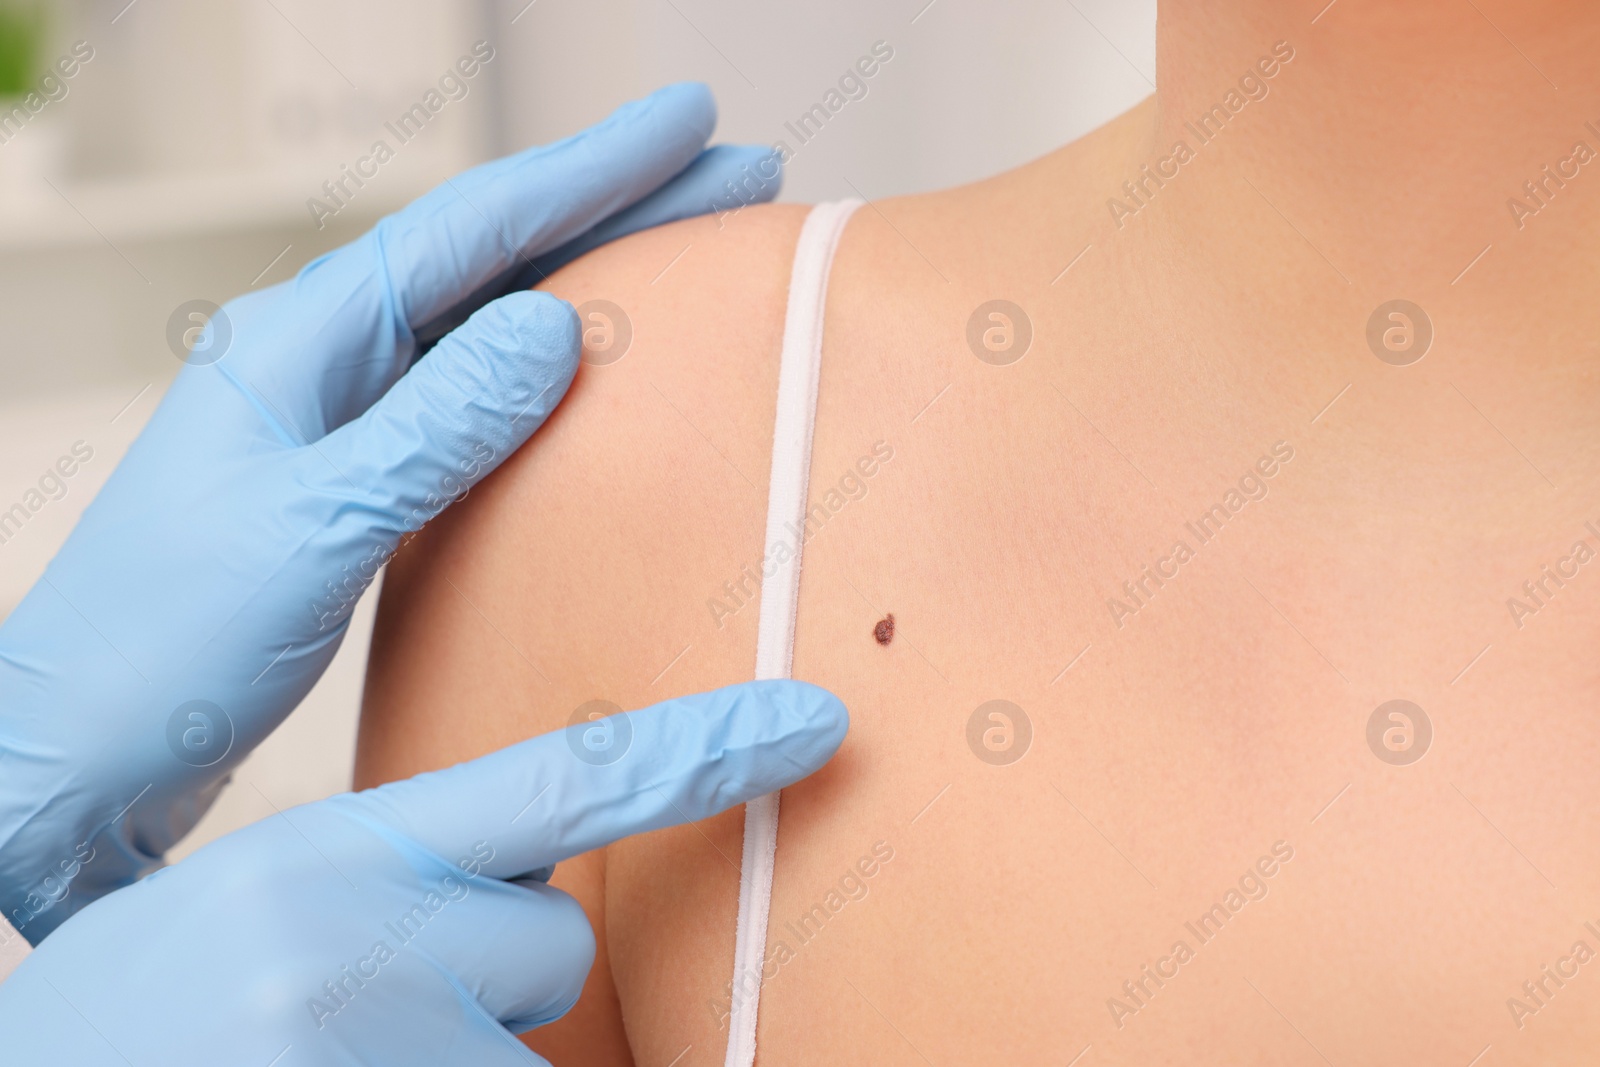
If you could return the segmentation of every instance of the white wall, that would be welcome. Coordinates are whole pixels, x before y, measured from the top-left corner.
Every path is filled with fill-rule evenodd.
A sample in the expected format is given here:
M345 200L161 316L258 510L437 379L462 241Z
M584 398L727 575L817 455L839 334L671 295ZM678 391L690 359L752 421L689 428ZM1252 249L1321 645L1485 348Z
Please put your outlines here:
M450 173L489 155L573 133L626 100L674 79L704 79L721 102L720 140L787 141L798 150L786 176L785 200L817 201L861 192L872 198L962 183L1022 163L1097 126L1152 91L1155 0L819 0L786 4L707 0L244 0L58 0L57 48L85 37L97 54L38 127L0 149L0 499L17 499L51 458L82 437L97 449L94 479L106 476L178 366L163 341L167 316L178 303L199 296L220 302L244 290L283 248L290 249L256 284L272 284ZM346 788L374 597L368 597L330 674L283 729L247 762L187 848L280 808ZM481 35L499 52L487 78L396 169L326 230L312 228L303 201L390 117ZM0 551L0 612L8 612L40 572L96 484L80 480L70 496ZM860 100L849 103L804 147L783 126L821 100L847 68L881 39L895 50ZM110 417L145 386L140 400L113 424Z
M880 39L894 47L896 57L870 81L869 96L846 106L817 139L800 151L789 171L784 198L810 202L851 194L847 179L871 197L932 189L970 181L1029 160L1096 127L1153 91L1155 0L933 0L817 0L782 5L731 0L538 0L500 37L514 61L505 65L508 126L513 144L540 142L603 116L612 106L667 81L694 78L710 83L721 105L720 139L769 143L786 137L783 124L819 101L846 68ZM497 0L514 15L527 0Z

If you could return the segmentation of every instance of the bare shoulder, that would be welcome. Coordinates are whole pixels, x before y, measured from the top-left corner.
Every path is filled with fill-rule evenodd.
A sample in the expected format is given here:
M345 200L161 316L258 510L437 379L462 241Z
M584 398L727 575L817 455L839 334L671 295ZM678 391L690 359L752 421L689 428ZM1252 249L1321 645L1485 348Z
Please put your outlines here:
M736 679L738 640L708 644L699 615L727 565L760 541L774 394L790 263L805 207L773 204L669 225L615 242L567 266L540 286L574 303L584 320L585 360L567 397L543 429L484 482L411 541L388 569L369 671L357 777L362 786L459 761L563 724L576 707L596 698L629 707Z
M768 206L674 224L617 241L567 266L540 287L573 302L584 321L585 359L567 396L540 433L403 548L386 573L367 674L355 782L364 787L460 762L613 707L631 708L748 678L754 655L754 612L722 628L707 625L704 602L761 540L775 391L790 263L804 207ZM599 952L578 1006L564 1019L529 1036L529 1044L556 1062L627 1067L633 1062L612 967L605 850L564 862L553 882L581 901L596 932ZM662 832L696 858L706 839L687 829ZM709 831L736 852L737 812ZM724 886L678 887L677 897L709 892L726 907Z
M718 619L708 602L741 602L725 589L760 561L777 375L793 250L809 208L783 203L688 220L620 239L567 266L539 286L578 307L585 335L585 360L568 395L544 428L472 493L429 525L389 566L373 648L358 759L358 782L374 782L471 757L562 723L582 703L596 698L629 707L748 678L754 654L755 611ZM858 211L844 237L830 287L828 345L818 449L825 460L838 423L845 450L890 407L914 412L947 381L937 359L963 331L967 311L1002 280L1024 273L1048 279L1060 270L1062 219L1039 215L1037 188L1081 184L1093 166L1072 153L961 189L883 201Z

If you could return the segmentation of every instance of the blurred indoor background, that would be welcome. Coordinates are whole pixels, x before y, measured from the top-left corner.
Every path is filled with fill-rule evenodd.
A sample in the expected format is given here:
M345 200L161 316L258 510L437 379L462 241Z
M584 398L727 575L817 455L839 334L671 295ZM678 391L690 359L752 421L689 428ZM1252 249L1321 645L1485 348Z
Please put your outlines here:
M754 4L719 0L0 0L0 365L0 502L19 500L49 464L81 440L95 451L63 499L48 504L0 548L0 613L8 612L31 586L181 366L166 338L175 307L194 298L216 301L291 277L308 259L349 240L447 175L499 154L574 133L625 101L670 81L695 78L711 84L722 110L717 139L786 144L797 150L786 174L784 199L809 202L861 193L870 199L963 183L1025 162L1096 127L1154 90L1155 0L830 0ZM236 781L182 851L242 824L348 787L365 653L376 595L367 596L336 664L290 721L236 772ZM479 40L495 50L482 72L321 228L307 203L361 154ZM850 65L881 40L894 56L816 136L801 146L785 126L822 100Z

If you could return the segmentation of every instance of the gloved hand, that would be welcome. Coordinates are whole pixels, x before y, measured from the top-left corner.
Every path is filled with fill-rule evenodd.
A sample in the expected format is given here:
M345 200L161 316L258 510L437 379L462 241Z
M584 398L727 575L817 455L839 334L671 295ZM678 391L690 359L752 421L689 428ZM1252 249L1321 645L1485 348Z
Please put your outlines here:
M171 1067L471 1064L485 1066L545 1063L510 1036L561 1017L576 1001L594 955L594 935L574 899L539 880L555 862L636 832L698 819L795 781L825 763L842 742L848 723L844 707L824 690L794 682L759 681L548 734L454 768L288 810L212 843L180 863L87 907L42 944L0 988L0 1043L10 1062L85 1067L161 1064ZM631 731L631 747L612 763L585 757L584 730L609 730L618 748Z
M443 184L354 243L308 264L293 280L231 302L214 318L155 414L43 577L0 629L0 912L35 945L78 907L151 871L212 802L227 773L296 706L326 668L346 631L353 604L403 538L460 496L530 436L564 394L579 361L579 324L570 306L522 289L564 260L631 230L776 194L776 165L767 149L702 149L716 116L706 88L687 84L666 88L570 140L484 165ZM416 363L420 348L464 321Z

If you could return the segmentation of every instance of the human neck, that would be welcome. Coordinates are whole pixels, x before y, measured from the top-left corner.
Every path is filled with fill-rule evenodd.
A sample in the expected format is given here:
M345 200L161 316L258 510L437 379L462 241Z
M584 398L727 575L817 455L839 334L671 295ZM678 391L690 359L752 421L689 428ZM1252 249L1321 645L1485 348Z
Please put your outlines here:
M1504 200L1581 138L1600 151L1600 137L1584 128L1586 119L1600 127L1600 83L1589 57L1600 40L1600 8L1570 0L1532 0L1496 24L1460 0L1339 0L1317 15L1318 2L1285 5L1279 0L1161 0L1158 23L1158 92L1154 107L1143 111L1138 163L1164 155L1180 142L1206 159L1197 169L1211 169L1208 208L1228 215L1235 229L1247 201L1261 215L1261 196L1311 238L1337 248L1343 272L1381 288L1412 272L1436 272L1493 238L1477 235L1505 225ZM1174 202L1155 225L1191 229L1193 241L1214 239L1215 231ZM1244 192L1239 201L1226 191L1230 185ZM1269 211L1264 224L1282 225Z
M1205 4L1188 0L1161 0L1157 28L1157 60L1161 108L1169 133L1179 129L1186 116L1204 112L1277 42L1284 41L1302 58L1290 94L1305 110L1369 120L1310 132L1323 144L1338 143L1331 135L1362 134L1367 142L1389 142L1392 134L1426 134L1420 147L1408 141L1390 145L1390 152L1430 148L1440 116L1502 111L1507 98L1546 108L1559 99L1557 85L1571 90L1592 65L1586 49L1600 34L1600 10L1583 0L1525 0L1514 17L1492 22L1473 5L1448 0L1338 0L1317 14L1315 0L1286 5L1279 0L1224 0Z

